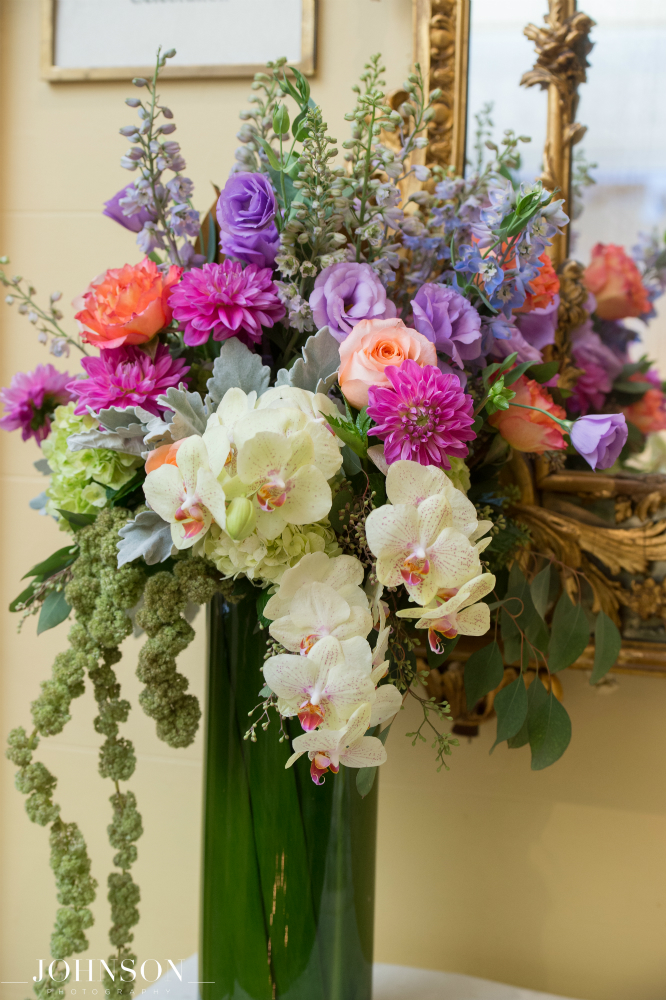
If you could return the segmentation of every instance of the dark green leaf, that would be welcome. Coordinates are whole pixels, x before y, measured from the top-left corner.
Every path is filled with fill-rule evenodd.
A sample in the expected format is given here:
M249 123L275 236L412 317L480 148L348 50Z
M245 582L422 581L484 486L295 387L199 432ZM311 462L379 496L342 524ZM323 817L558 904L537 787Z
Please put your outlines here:
M340 490L333 498L331 509L328 516L332 527L338 533L342 533L349 523L349 519L351 512L351 505L354 498L352 492L348 490ZM346 509L348 503L350 508Z
M600 611L597 617L595 627L595 652L593 669L589 684L594 684L604 677L616 662L622 643L621 635L615 624L604 612Z
M27 588L23 591L9 604L9 612L17 612L19 604L29 605L32 601L35 592L41 581L38 579L31 582Z
M307 107L298 114L294 120L292 130L293 137L297 141L302 142L307 138L309 131L306 119L307 117Z
M557 672L571 665L583 652L588 644L590 631L589 624L582 605L572 603L567 593L563 591L557 604L553 618L551 629L551 637L549 661L548 665L551 672Z
M78 556L79 552L78 546L70 544L54 553L42 562L37 564L21 578L24 579L31 576L40 578L40 582L72 564Z
M334 417L324 414L325 418L329 424L335 431L336 435L360 457L366 457L368 445L367 438L367 434L361 432L357 426L352 420L339 417Z
M72 512L61 509L57 509L61 516L73 526L75 530L88 526L94 522L96 518L97 514L85 514Z
M542 617L538 612L533 602L530 587L518 564L514 563L511 569L507 596L520 598L524 607L518 617L517 624L524 632L530 642L536 649L545 654L547 653L549 641L548 631ZM516 615L514 608L509 609ZM529 656L529 651L525 651L525 655Z
M38 635L56 626L65 620L70 615L71 607L66 600L64 595L64 591L52 591L48 593L42 604L37 629Z
M269 590L264 590L258 595L256 599L257 615L262 628L267 628L271 623L272 619L265 618L263 614L264 609L271 596Z
M530 716L528 724L530 746L532 754L531 766L532 770L541 770L555 763L562 755L569 744L571 737L571 721L565 709L553 694L547 692L537 677L531 686L540 685L545 695L540 695L540 702Z
M502 362L494 363L486 367L482 372L482 378L485 389L487 388L490 377L496 373L499 375L511 368L517 357L517 352L514 352L508 356Z
M374 766L372 767L364 767L358 769L356 780L356 784L357 790L363 799L370 792L374 784L378 768ZM377 737L385 745L392 723L390 723ZM370 732L374 735L374 729Z
M111 491L112 495L108 497L111 502L111 506L117 506L125 498L141 487L146 477L143 467L126 483L116 491ZM107 496L109 491L107 488Z
M529 361L527 362L523 362L504 374L504 385L509 386L513 383L530 368L533 363Z
M362 472L362 464L359 457L348 445L344 445L341 451L343 458L343 467L345 475L350 479Z
M549 562L534 578L530 586L530 592L535 609L542 619L544 618L548 602L551 572L551 565Z
M277 158L273 149L267 141L267 140L260 136L256 136L257 141L259 141L268 159L270 166L277 171L282 171L282 166L280 162Z
M520 748L528 743L529 738L528 733L528 723L526 718L521 728L516 735L507 740L507 747L510 749L515 749Z
M633 381L622 381L620 380L613 383L613 387L616 391L632 395L643 395L650 389L654 388L653 384L649 382Z
M471 655L465 665L464 682L467 705L470 712L480 699L497 687L502 681L504 669L502 656L498 643L494 641Z
M518 628L514 621L505 608L502 608L500 617L501 627L501 635L503 643L504 655L505 661L509 664L519 662L521 654L521 636ZM520 606L517 600L505 602L514 616L519 612Z
M540 383L550 381L558 372L559 364L558 360L541 364L533 364L529 369L529 377Z
M374 473L369 473L368 477L370 485L371 491L375 493L373 500L375 507L383 506L386 502L386 478L382 473L378 472Z
M214 217L211 211L208 216L208 236L206 257L207 259L207 263L213 263L216 259L218 247L217 246L217 236Z
M520 731L527 714L527 694L522 675L520 675L511 684L499 691L494 700L494 706L497 716L497 733L496 740L490 752L500 743L513 737Z
M427 661L432 670L439 667L444 664L455 648L461 636L458 635L453 638L445 642L441 653L434 653L428 645L427 652Z

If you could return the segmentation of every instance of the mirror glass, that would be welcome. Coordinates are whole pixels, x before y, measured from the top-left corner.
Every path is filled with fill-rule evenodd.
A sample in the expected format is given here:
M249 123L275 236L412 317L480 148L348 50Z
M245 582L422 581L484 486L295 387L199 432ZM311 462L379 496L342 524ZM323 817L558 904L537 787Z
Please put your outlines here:
M572 222L571 255L587 265L591 249L598 242L620 244L629 252L638 242L639 233L657 230L662 241L666 222L666 59L666 1L655 0L581 0L577 6L597 22L590 36L595 45L589 56L588 82L580 86L577 119L589 129L575 149L576 172L580 180L586 171L594 183L580 186L579 215ZM532 137L532 143L520 147L522 156L521 179L530 180L540 173L545 136L547 95L537 87L527 90L518 86L522 74L534 65L534 45L522 34L526 23L542 24L548 9L547 0L472 0L468 107L469 111L467 154L470 171L476 165L475 116L488 104L494 105L490 114L497 142L506 128ZM633 348L639 354L645 351L659 363L662 373L666 372L666 303L663 297L656 302L657 317L647 327L639 320L625 320L641 332L642 344Z

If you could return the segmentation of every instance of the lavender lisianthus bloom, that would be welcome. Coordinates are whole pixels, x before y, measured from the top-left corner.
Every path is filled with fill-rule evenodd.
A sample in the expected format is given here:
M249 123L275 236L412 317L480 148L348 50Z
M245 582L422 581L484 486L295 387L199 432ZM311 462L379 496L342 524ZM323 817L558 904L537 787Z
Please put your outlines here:
M396 306L386 297L386 291L375 271L368 263L341 262L325 267L316 279L314 288L309 300L315 324L318 329L326 325L335 339L342 343L356 324L363 320L376 319L389 319L396 316Z
M585 415L590 408L600 410L605 401L605 396L611 391L613 382L621 374L623 362L614 351L603 343L600 337L593 329L593 321L589 320L572 333L572 356L575 366L583 371L574 388L570 406Z
M516 363L522 363L528 361L542 364L543 358L541 351L526 340L517 326L510 324L501 330L506 334L501 337L495 336L491 341L486 335L485 353L494 358L503 359L514 353L517 353Z
M437 350L448 355L459 368L464 368L464 361L478 358L481 352L481 319L478 312L465 297L453 288L439 284L426 283L420 288L412 303L415 328L436 346Z
M220 228L220 245L223 253L246 263L256 264L258 268L272 266L279 249L279 234L275 223L276 205L275 195L269 179L262 173L238 172L229 178L219 198L217 206L217 218Z
M139 233L143 228L146 222L156 222L156 215L149 207L144 206L130 215L125 214L120 203L121 199L126 199L130 193L130 189L134 192L134 185L130 184L115 194L112 198L105 202L103 214L132 232Z
M545 347L555 343L555 333L558 321L558 310L560 298L557 293L550 304L546 307L533 309L528 312L515 314L514 321L525 341L540 351Z
M583 416L574 422L570 431L571 443L578 453L583 456L593 470L610 468L615 462L628 438L628 430L624 414L615 413L611 414L594 414Z

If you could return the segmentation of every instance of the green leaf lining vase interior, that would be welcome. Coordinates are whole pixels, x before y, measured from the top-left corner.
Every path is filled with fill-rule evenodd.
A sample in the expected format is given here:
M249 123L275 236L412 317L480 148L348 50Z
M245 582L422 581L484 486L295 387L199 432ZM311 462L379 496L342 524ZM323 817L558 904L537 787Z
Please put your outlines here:
M263 681L260 670L266 649L265 634L258 628L255 601L251 596L230 607L218 596L209 611L209 658L202 886L201 973L203 1000L371 1000L377 809L377 783L364 799L356 792L356 770L342 767L337 775L329 773L323 786L316 786L311 780L307 755L285 770L292 749L288 741L279 742L281 724L275 716L265 733L259 728L256 744L243 738L250 724L248 713L258 704ZM287 721L292 739L301 732L299 723Z

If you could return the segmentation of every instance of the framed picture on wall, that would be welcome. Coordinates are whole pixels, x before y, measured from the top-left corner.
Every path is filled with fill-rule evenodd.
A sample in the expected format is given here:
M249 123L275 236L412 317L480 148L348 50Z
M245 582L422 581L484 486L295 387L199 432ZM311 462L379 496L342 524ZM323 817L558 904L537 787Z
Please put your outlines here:
M307 75L315 70L316 0L42 0L42 78L54 82L105 80L124 80L152 74L157 47L177 49L177 55L162 72L162 77L183 78L238 77L253 76L269 61L282 56Z

